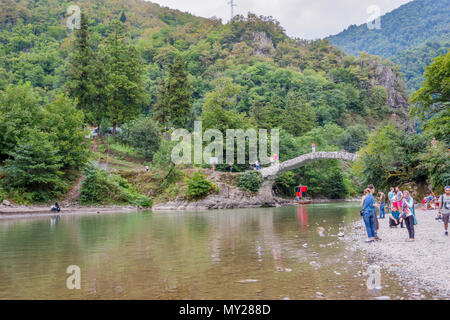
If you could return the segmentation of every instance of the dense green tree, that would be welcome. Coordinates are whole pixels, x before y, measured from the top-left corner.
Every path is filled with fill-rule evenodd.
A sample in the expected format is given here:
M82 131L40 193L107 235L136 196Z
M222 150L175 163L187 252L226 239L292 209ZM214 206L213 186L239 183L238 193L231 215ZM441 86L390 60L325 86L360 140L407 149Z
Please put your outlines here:
M63 173L61 169L63 165L61 156L58 155L58 150L52 143L48 135L34 128L25 129L26 135L20 139L14 148L10 153L11 159L6 160L4 168L7 174L7 176L4 182L4 186L7 190L22 189L34 193L33 201L48 201L47 193L62 191L63 183L62 177ZM54 196L56 194L51 194L50 197Z
M355 171L359 176L363 185L373 184L377 187L387 188L391 186L398 185L411 181L422 182L426 181L427 173L419 169L420 157L429 143L426 136L418 134L413 134L405 132L394 125L390 123L380 127L371 133L367 141L367 145L360 150L358 159L355 165Z
M122 127L122 131L119 137L122 141L136 148L141 152L144 157L151 159L158 150L161 142L161 137L159 133L159 129L157 125L153 119L147 116L142 116L138 118L127 123Z
M62 169L68 169L77 170L84 166L89 156L87 142L85 138L84 121L84 116L83 112L77 109L74 102L66 96L60 94L51 101L47 102L44 108L44 113L42 123L43 128L49 135L49 139L53 146L58 149L58 155L61 156Z
M352 153L357 152L365 143L367 139L368 135L368 131L366 127L362 125L355 125L347 128L345 137L344 138L342 142L342 145L345 150Z
M433 189L437 193L444 192L443 187L450 185L450 153L448 147L443 143L438 143L435 145L429 145L426 150L426 152L419 155L416 170L427 170L428 181L431 185Z
M283 116L282 127L295 136L299 136L311 130L315 125L316 115L313 109L306 101L302 96L293 93L289 93L287 99L286 104L286 108L284 109Z
M164 79L161 79L156 95L156 101L152 109L153 116L155 120L160 123L164 130L168 129L170 125L170 120L171 120L169 112L168 93L166 83Z
M308 186L308 194L314 197L320 196L335 199L344 198L348 195L348 191L343 179L342 170L337 160L323 160L314 164L310 164L300 169L300 181L302 185Z
M8 157L8 153L14 149L20 139L26 136L26 130L29 128L33 128L40 124L43 115L41 103L42 101L41 97L32 89L29 83L28 84L16 86L10 85L4 92L0 92L0 159Z
M191 97L191 89L184 66L184 61L180 56L176 56L174 63L170 66L167 81L162 83L163 87L159 90L158 98L160 99L154 107L154 111L158 119L163 119L162 113L167 112L167 116L164 120L168 122L176 128L184 128L192 122Z
M215 82L215 90L206 94L205 101L202 112L203 129L216 129L225 134L227 129L246 129L250 127L250 121L246 114L238 111L236 107L238 97L242 88L238 85L234 84L231 79L220 79Z
M104 90L105 100L100 114L111 119L113 127L113 133L115 136L117 124L118 126L137 116L143 104L145 98L144 85L142 78L142 61L140 55L137 50L126 42L123 32L123 26L119 23L113 21L113 32L101 46L99 54L101 62L104 68L104 82L98 90Z
M84 12L81 16L81 22L80 29L74 31L75 33L75 38L73 42L73 48L69 60L67 71L67 80L65 84L70 96L77 99L79 108L88 112L92 112L93 105L94 89L94 85L93 81L95 66L94 54L92 48L89 32L88 20Z
M425 130L438 136L435 138L449 141L450 129L450 125L449 121L444 121L449 119L450 101L450 52L443 56L438 56L431 65L427 67L424 75L425 80L421 88L412 95L411 101L415 106L411 109L412 115L418 116L423 120L427 119L429 123L425 123Z

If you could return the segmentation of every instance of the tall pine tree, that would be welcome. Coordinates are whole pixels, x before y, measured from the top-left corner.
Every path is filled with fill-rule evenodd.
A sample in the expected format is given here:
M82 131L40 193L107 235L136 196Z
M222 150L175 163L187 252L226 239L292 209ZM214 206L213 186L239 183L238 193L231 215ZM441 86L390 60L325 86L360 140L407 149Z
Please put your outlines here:
M93 78L94 55L91 47L88 26L88 19L83 13L81 16L81 28L75 31L75 39L73 45L73 50L69 60L69 66L67 72L66 88L70 96L70 97L78 99L78 108L79 108L85 111L92 111L93 93L94 88L92 76Z
M166 81L162 79L159 85L158 90L156 94L156 102L153 108L153 116L154 120L160 123L162 127L166 130L169 126L170 117L169 114L169 109L167 92L167 88Z
M145 94L144 83L142 79L142 61L138 51L134 47L129 45L125 40L123 26L119 21L113 22L114 32L101 47L99 52L100 60L103 70L103 83L98 82L97 86L98 94L104 97L101 113L101 116L111 120L113 127L113 134L115 135L117 125L124 123L138 115L145 98Z
M191 90L187 75L184 69L184 61L180 56L176 56L174 63L169 67L169 74L166 81L162 81L157 96L157 101L153 108L154 118L158 121L166 128L170 125L176 128L184 128L190 125L192 121L191 102Z

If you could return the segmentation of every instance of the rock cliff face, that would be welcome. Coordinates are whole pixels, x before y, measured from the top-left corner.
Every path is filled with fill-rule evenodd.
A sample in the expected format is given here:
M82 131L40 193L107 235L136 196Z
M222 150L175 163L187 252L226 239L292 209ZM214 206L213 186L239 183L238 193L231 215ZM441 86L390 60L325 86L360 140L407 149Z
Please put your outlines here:
M382 86L386 88L388 95L387 104L392 111L391 120L407 130L410 131L414 130L414 125L408 116L410 107L408 101L409 98L404 80L390 67L373 59L367 61L368 65L366 67L373 69L374 73L370 79L371 85L374 86Z
M257 55L262 55L267 57L272 56L275 50L273 44L272 39L269 38L265 32L253 32L251 35L252 39L252 43L254 51L253 53Z

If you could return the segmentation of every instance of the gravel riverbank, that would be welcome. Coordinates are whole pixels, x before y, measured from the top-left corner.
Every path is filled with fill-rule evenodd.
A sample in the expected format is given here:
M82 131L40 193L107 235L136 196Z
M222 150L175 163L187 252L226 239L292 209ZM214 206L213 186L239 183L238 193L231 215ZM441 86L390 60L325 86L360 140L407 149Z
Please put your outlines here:
M61 206L61 213L50 212L50 206L0 206L0 219L4 219L27 218L31 217L65 215L76 215L103 214L122 213L129 212L136 212L139 210L135 207L131 206Z
M405 242L408 238L407 228L389 228L388 218L379 220L380 224L379 236L383 240L370 244L365 243L367 236L362 219L352 225L352 230L346 234L345 238L353 249L363 250L373 261L385 270L393 273L404 283L418 294L422 290L430 291L441 298L450 298L450 237L444 235L443 222L435 220L438 210L426 211L415 209L418 223L415 227L415 242Z

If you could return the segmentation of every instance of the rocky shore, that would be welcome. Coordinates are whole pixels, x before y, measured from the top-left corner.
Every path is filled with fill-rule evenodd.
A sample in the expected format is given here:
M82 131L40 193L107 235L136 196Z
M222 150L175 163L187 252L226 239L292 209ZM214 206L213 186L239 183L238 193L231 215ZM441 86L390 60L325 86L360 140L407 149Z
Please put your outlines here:
M0 204L0 219L23 218L29 217L44 216L53 216L61 214L67 215L86 214L86 215L93 214L110 214L114 213L135 212L139 210L136 207L130 206L77 206L73 205L67 206L61 206L61 213L51 212L49 206L18 206L12 205L6 206Z
M432 291L438 298L450 298L450 275L449 271L450 261L450 238L444 235L443 222L435 220L437 210L424 211L416 208L418 223L415 228L415 242L406 242L408 235L407 228L389 228L388 218L379 220L380 224L379 236L383 240L372 244L365 243L367 236L362 219L352 225L352 229L347 232L345 238L351 248L364 251L371 260L388 272L394 273L400 281L413 288L414 292L418 295L421 290Z
M246 208L269 207L274 207L294 204L293 200L276 197L273 196L272 192L262 189L258 195L243 191L237 187L224 183L216 182L219 189L218 194L212 194L205 198L194 202L190 202L180 196L174 201L154 205L152 210L159 211L186 210L188 211L195 210L226 209Z

